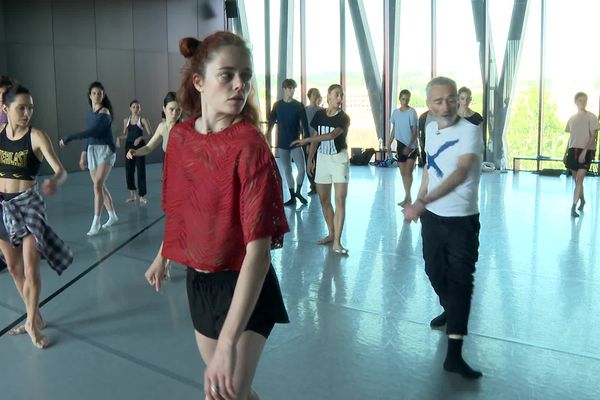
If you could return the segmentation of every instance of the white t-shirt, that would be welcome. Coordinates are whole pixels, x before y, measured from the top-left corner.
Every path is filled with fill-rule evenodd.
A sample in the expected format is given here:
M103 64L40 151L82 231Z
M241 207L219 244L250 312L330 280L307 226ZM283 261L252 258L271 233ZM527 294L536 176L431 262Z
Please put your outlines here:
M461 117L458 122L450 127L439 130L437 120L426 125L426 140L425 151L427 155L428 187L429 194L457 169L459 157L466 154L474 154L478 157L478 161L474 162L465 180L452 191L444 196L428 204L426 208L434 214L445 217L467 216L479 213L478 204L478 192L481 170L483 147L482 133L479 127L470 123Z
M397 109L394 110L390 118L390 123L394 124L395 130L394 134L396 139L402 143L407 146L410 144L413 128L417 126L418 120L417 114L414 108L409 108L408 110L404 111ZM417 148L417 142L416 139L411 148Z
M578 113L569 118L568 122L565 128L565 132L571 133L568 148L578 148L582 149L586 147L591 135L596 131L600 129L600 125L597 117L592 113L588 111L582 113ZM594 142L587 148L591 150L596 150L596 143Z

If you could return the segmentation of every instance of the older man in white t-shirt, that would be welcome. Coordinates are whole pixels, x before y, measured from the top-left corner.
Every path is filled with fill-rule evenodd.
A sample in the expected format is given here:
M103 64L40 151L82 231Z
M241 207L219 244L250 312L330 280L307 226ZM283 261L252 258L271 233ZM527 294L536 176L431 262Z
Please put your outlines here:
M420 217L422 225L423 254L426 272L443 308L444 312L430 322L432 327L441 327L445 325L448 338L448 349L444 367L447 371L455 372L468 379L476 379L482 376L481 372L471 368L462 357L463 338L468 332L467 328L473 289L473 277L478 256L479 238L479 228L478 191L483 148L482 134L479 128L458 116L457 88L454 80L438 76L427 84L427 104L436 121L427 125L425 149L427 159L417 201L404 210L406 220L415 221Z

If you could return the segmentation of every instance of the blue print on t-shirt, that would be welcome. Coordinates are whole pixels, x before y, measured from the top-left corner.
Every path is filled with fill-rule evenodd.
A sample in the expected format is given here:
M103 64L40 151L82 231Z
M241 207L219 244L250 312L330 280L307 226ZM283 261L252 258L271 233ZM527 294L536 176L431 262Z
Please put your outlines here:
M432 168L435 170L437 176L440 178L444 177L444 174L435 161L435 160L442 152L458 143L459 141L458 139L451 141L449 141L441 145L436 153L432 155L427 154L427 169Z

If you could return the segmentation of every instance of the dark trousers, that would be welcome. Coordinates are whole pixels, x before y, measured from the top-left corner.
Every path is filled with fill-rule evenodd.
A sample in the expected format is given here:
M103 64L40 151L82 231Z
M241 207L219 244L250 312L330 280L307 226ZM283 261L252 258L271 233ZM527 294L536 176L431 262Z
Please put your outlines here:
M311 189L315 187L314 176L314 174L311 175L311 173L309 170L308 165L308 161L310 145L306 146L305 146L304 150L306 169L306 174L310 183L310 187ZM315 152L314 162L315 168L315 172L316 170L316 154Z
M146 189L146 180L145 157L135 157L131 159L126 158L125 162L126 178L127 186L128 190L136 190L135 177L135 172L137 168L137 175L138 193L140 197L145 196L147 192ZM126 141L125 152L126 154L129 149L138 149L146 144L143 140L136 146L134 146L133 142Z
M439 298L440 303L446 312L447 334L467 335L468 331L468 322L472 297L475 266L478 258L479 236L480 225L479 220L479 214L463 217L441 217L426 210L421 217L423 250L423 257L425 261L425 270L430 280L432 286Z

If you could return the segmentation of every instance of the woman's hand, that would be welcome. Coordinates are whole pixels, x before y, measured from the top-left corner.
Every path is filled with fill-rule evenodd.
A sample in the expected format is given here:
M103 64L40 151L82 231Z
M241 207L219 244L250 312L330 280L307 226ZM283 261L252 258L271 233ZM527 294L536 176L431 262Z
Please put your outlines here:
M126 158L132 160L130 159L134 159L136 153L135 149L129 149L126 155Z
M57 185L54 179L45 179L42 185L42 193L45 195L51 196L51 195L55 194L57 186Z
M133 143L135 145L133 146L138 146L139 144L143 139L143 137L139 137L135 139Z
M157 255L154 260L150 265L144 275L148 283L152 286L154 286L156 291L159 292L161 287L161 282L166 279L166 272L165 274L166 266L166 259L160 255Z
M233 373L236 363L236 351L235 344L226 344L219 340L213 356L206 368L204 376L204 389L206 398L210 400L232 399L236 398L236 395L233 383Z
M416 222L420 217L423 213L425 209L425 203L419 199L412 204L405 206L403 211L404 217L404 222Z
M308 137L303 139L298 139L294 141L290 144L290 147L301 146L303 146L311 143Z
M315 164L314 159L309 159L308 162L308 166L307 164L308 171L310 176L314 177L315 173Z
M581 164L584 164L585 162L586 154L586 150L583 150L579 156L578 158L578 162Z
M79 164L81 170L85 170L88 166L87 160L87 156L86 152L82 152L80 159Z

